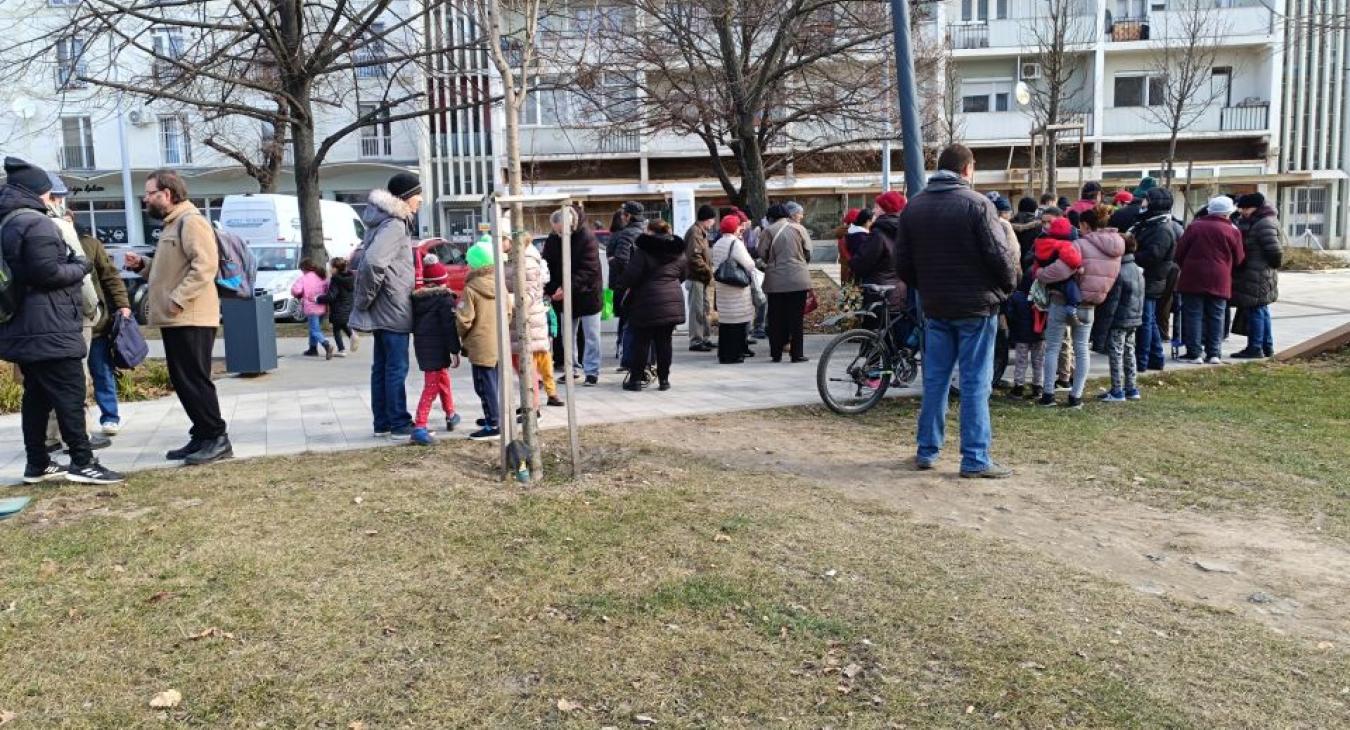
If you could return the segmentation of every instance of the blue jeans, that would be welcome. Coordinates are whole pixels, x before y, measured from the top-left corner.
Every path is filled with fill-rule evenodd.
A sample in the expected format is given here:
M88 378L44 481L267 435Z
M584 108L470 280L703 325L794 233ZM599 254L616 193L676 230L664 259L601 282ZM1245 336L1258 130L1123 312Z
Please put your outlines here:
M321 325L322 315L307 315L308 329L308 345L310 350L316 350L323 346L326 342L321 329Z
M1162 336L1157 320L1158 299L1146 298L1144 302L1143 313L1143 321L1136 334L1136 355L1137 369L1141 372L1147 369L1162 370L1165 363L1165 356Z
M95 400L101 414L99 422L120 421L118 409L116 376L110 352L111 343L107 336L99 336L91 341L88 357L88 369L93 383Z
M618 336L619 342L620 366L624 368L631 368L632 352L634 347L635 335L635 328L625 322Z
M996 333L998 320L996 315L951 320L928 318L922 368L923 394L917 429L918 459L930 461L937 459L944 442L949 386L953 369L959 366L961 395L959 421L962 457L960 467L962 472L978 472L987 469L992 463L988 452L992 438L989 405Z
M1052 301L1048 313L1044 332L1046 345L1042 388L1044 393L1053 394L1059 356L1063 345L1065 329L1069 328L1072 339L1074 362L1071 386L1071 396L1081 399L1090 367L1090 354L1089 342L1092 326L1093 309L1089 307L1070 307L1065 304Z
M382 432L411 427L412 419L407 409L405 383L409 368L409 334L376 329L372 334L374 341L374 351L371 372L371 402L375 432Z
M484 416L485 428L496 429L500 428L499 397L499 375L497 367L485 367L473 365L471 369L475 392L479 396Z
M1247 350L1254 352L1273 352L1273 343L1271 325L1271 319L1268 304L1248 309L1248 339Z
M1202 344L1204 357L1221 357L1221 349L1227 300L1213 296L1198 294L1182 294L1183 312L1183 331L1182 335L1187 355L1200 355Z
M599 376L602 356L600 331L601 327L601 315L597 313L592 315L583 316L574 318L574 339L579 328L583 332L584 344L581 363L575 363L574 367L582 367L586 376Z

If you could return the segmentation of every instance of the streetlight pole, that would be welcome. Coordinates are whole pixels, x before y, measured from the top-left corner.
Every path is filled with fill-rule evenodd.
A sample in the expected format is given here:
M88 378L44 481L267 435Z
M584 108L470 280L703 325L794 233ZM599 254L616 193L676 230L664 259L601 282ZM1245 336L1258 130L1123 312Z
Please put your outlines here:
M891 0L899 110L904 168L905 187L910 197L919 192L925 185L922 139L911 41L909 4L908 0Z

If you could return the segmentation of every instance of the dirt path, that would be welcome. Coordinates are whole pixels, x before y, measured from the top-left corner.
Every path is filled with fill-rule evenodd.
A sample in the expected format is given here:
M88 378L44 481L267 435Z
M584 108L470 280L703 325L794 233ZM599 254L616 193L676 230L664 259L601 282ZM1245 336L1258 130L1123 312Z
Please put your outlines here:
M994 482L959 480L955 455L947 455L934 472L915 472L908 466L909 444L893 449L894 462L879 461L876 451L823 432L812 433L809 448L790 453L751 445L765 443L765 433L781 433L781 425L761 411L719 417L628 424L624 432L661 445L699 444L689 452L736 467L785 472L911 513L915 520L969 529L1045 553L1074 567L1124 583L1145 594L1197 603L1261 621L1277 631L1318 641L1346 641L1350 634L1350 549L1306 534L1275 518L1163 510L1085 488L1063 489L1063 477L1044 468L1019 466L1014 478Z

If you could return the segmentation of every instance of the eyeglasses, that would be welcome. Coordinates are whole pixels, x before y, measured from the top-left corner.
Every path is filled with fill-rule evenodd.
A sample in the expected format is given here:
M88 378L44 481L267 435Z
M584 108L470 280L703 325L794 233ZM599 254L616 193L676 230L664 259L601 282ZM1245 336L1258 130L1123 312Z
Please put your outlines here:
M157 188L157 189L144 192L143 198L148 198L158 193L167 191L162 188Z

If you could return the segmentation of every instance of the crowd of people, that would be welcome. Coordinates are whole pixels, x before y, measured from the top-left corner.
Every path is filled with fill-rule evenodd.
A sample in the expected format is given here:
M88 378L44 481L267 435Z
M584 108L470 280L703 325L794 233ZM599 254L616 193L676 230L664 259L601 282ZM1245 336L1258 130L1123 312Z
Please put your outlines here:
M846 287L864 285L863 302L910 313L896 323L923 321L923 401L918 418L916 468L932 468L944 444L948 388L955 375L961 391L961 476L1002 477L1011 472L990 458L989 395L1012 351L1012 396L1057 406L1056 390L1067 390L1066 407L1081 407L1091 350L1109 354L1111 382L1099 399L1116 403L1141 398L1137 373L1164 367L1171 311L1179 299L1181 362L1217 362L1229 319L1249 340L1235 358L1269 357L1273 352L1268 305L1276 300L1282 234L1274 210L1259 193L1213 198L1187 227L1175 215L1173 194L1150 178L1107 199L1100 183L1086 183L1077 201L1023 198L1017 203L972 189L975 159L968 147L951 145L920 194L882 193L871 208L848 210L838 231L841 277ZM480 242L467 250L468 275L462 292L451 291L446 266L434 254L418 255L411 226L422 200L420 180L404 171L370 194L363 241L349 260L301 261L302 276L292 288L309 322L308 356L339 357L367 336L372 341L371 400L374 435L431 444L430 411L439 400L450 432L462 421L454 406L450 372L467 358L483 414L470 439L501 437L499 359L536 373L530 407L561 406L554 370L587 386L599 385L602 356L600 324L611 288L623 390L670 390L674 329L688 319L689 350L731 366L757 355L751 346L766 339L770 362L806 363L803 318L817 305L809 271L812 243L801 205L790 201L771 205L757 224L739 208L703 205L682 237L634 200L623 204L610 221L611 238L603 250L581 206L555 211L543 247L510 259L506 282L514 288L517 258L524 262L525 307L515 310L513 291L497 292L492 246ZM112 317L131 317L126 291L102 244L67 223L61 180L17 158L6 158L7 181L0 193L0 241L13 284L1 292L0 357L15 363L24 385L25 482L58 479L104 484L122 479L92 456L121 426L107 338ZM147 276L150 324L161 329L171 381L192 423L189 442L165 458L200 465L233 455L210 376L210 358L220 316L215 280L218 252L211 223L189 202L186 185L175 172L159 169L146 179L144 204L165 223L152 259L126 253L126 268ZM529 339L499 352L496 299L501 295L512 323L520 319ZM405 388L411 346L424 382L416 413L409 414ZM84 414L86 378L91 382L103 435L89 436ZM572 298L573 332L559 333L564 297ZM564 335L577 342L573 363L562 358ZM62 466L49 455L63 446L72 459ZM570 257L570 280L563 281L564 255ZM325 315L331 323L331 340L320 329Z

